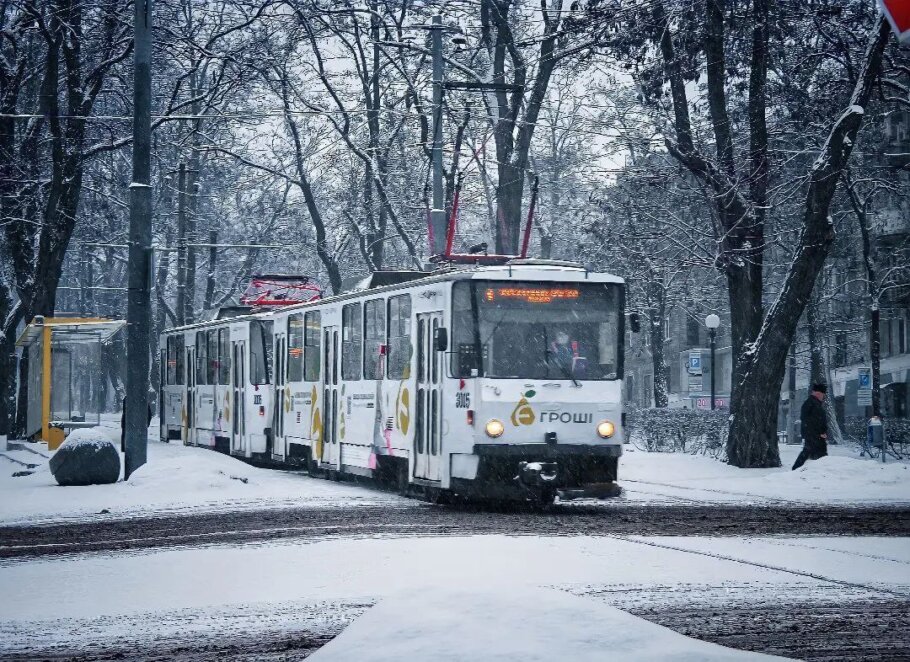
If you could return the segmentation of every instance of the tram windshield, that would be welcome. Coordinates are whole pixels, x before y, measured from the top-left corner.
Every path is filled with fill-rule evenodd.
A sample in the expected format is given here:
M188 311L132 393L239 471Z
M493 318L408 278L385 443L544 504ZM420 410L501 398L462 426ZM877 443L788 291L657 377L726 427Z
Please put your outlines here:
M620 284L582 283L487 281L456 282L453 289L452 374L457 377L484 376L494 378L612 380L621 378Z

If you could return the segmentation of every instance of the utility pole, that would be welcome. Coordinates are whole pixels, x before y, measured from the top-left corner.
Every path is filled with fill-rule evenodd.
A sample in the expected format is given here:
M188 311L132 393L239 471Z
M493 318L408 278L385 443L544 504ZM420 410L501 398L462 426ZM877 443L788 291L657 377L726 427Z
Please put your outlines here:
M192 245L198 241L197 232L197 218L199 185L197 180L198 176L198 168L194 167L194 161L199 161L192 155L187 173L185 190L189 196L186 203L186 234L188 241L186 263L185 294L185 320L188 324L196 321L194 306L196 298L196 248Z
M442 134L442 112L444 77L442 42L442 16L437 14L433 16L431 29L432 41L433 85L433 140L432 151L433 189L433 207L431 211L432 251L434 255L441 255L444 249L447 229L447 220L445 216L444 201L443 173Z
M134 4L134 68L133 169L130 190L129 271L128 281L126 402L124 439L125 463L124 480L146 462L147 450L150 325L151 321L150 306L151 234L152 204L150 174L151 126L151 34L152 0L137 0Z
M795 352L796 344L795 339L791 344L788 362L788 404L787 427L787 444L797 444L799 440L796 428L796 423L797 413L796 408L797 404L796 393L796 354Z
M186 295L187 273L186 201L186 165L181 161L178 170L178 204L177 221L178 225L177 248L177 286L176 309L177 326L184 326L187 322L186 314L187 310Z

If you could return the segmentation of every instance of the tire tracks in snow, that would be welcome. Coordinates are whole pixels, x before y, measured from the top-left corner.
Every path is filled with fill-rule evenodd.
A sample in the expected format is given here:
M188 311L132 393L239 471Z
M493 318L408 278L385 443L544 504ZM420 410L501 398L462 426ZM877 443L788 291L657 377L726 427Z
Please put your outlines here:
M903 599L910 599L910 586L904 591L857 582L847 581L808 571L795 569L768 563L752 561L727 554L702 550L696 550L668 543L659 542L653 539L647 540L630 536L614 535L609 537L630 543L642 545L717 559L746 565L767 570L775 571L851 588L864 590L874 593L884 593Z

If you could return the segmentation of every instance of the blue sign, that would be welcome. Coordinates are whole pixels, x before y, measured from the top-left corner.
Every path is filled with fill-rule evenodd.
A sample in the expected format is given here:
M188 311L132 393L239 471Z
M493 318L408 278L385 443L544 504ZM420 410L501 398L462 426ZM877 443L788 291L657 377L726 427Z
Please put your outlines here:
M859 368L858 373L858 389L871 389L871 368Z

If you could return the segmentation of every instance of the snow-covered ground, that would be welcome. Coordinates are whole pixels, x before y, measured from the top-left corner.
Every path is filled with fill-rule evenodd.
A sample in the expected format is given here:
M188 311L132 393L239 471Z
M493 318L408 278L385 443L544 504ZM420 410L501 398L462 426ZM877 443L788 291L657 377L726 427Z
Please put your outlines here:
M781 445L780 450L782 468L743 470L703 456L677 453L649 453L627 445L620 466L620 482L623 486L624 496L616 502L721 503L866 504L910 504L910 465L906 460L898 461L890 457L886 463L859 456L859 451L853 444L829 445L829 456L815 461L810 461L794 472L791 468L801 448L795 445Z
M109 518L284 507L312 507L373 505L401 503L397 496L348 484L315 479L298 472L256 468L231 457L205 449L162 443L150 438L148 448L148 463L132 475L128 481L107 485L62 488L57 485L47 465L47 459L33 452L21 450L6 453L29 463L41 463L32 475L13 477L13 473L24 470L23 466L0 457L0 524L36 524L63 521L92 519L99 515ZM119 427L100 427L101 431L119 448ZM28 444L34 451L50 455L43 444Z
M149 462L127 481L112 485L58 488L46 465L47 448L40 444L26 445L33 450L12 450L0 455L0 524L38 524L47 522L268 508L376 505L405 506L409 501L371 487L313 479L299 472L255 468L218 452L149 440ZM781 446L782 469L741 470L704 456L670 453L648 453L628 444L619 467L623 496L603 503L609 505L648 504L910 504L910 463L890 459L887 463L859 457L855 446L832 446L830 457L809 462L796 472L789 469L800 447ZM110 421L100 430L119 446L119 422ZM40 463L33 475L12 477L34 463Z
M453 629L446 640L460 645L449 659L482 659L470 654L475 636L487 642L505 658L516 640L538 641L544 631L558 640L563 632L579 654L560 659L586 659L579 653L653 638L654 644L694 651L666 634L598 606L606 603L622 609L676 601L688 604L710 598L716 605L772 603L842 603L846 598L910 599L910 540L903 538L678 538L627 536L555 538L476 536L472 537L339 539L206 547L108 555L92 554L0 563L0 654L25 654L29 650L82 650L124 645L155 648L164 642L218 636L262 637L334 625L337 630L372 604L386 604L363 627L373 633L383 614L397 613L408 604L417 604L415 633L433 634L443 621ZM352 630L350 650L339 643L337 651L360 650L363 632ZM582 603L551 598L544 589L576 595ZM552 648L542 647L540 656L524 655L518 659L554 659ZM389 623L386 636L395 638L403 623ZM473 600L478 608L472 615L457 607ZM454 607L443 597L457 597ZM508 610L494 617L498 605ZM428 596L429 600L413 602L416 596ZM329 656L325 659L368 659ZM591 637L581 637L587 626Z
M539 660L571 660L575 662L600 662L605 659L709 662L716 661L783 659L765 655L734 650L687 637L606 604L600 604L551 589L518 589L507 592L436 591L384 599L357 620L311 658L320 662L396 662L404 660L432 660L436 662Z

